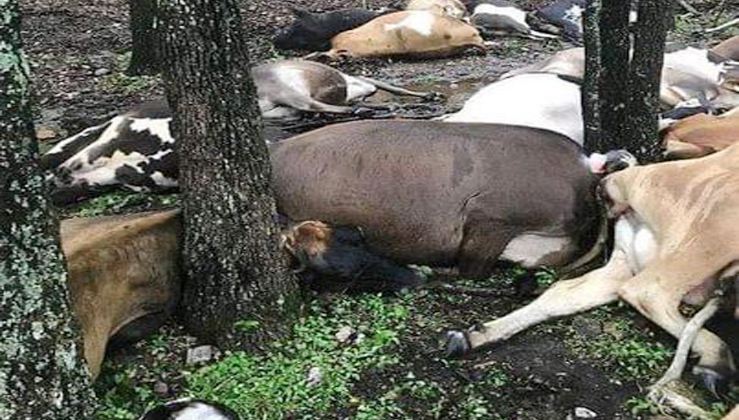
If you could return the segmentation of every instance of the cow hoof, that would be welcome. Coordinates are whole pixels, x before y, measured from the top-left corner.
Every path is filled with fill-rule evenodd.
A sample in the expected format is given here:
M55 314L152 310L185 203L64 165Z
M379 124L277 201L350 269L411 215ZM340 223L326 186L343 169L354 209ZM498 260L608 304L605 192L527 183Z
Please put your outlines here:
M429 92L423 96L423 99L430 102L439 102L445 99L445 95L443 93L439 92Z
M469 352L471 348L467 332L455 330L450 330L445 333L443 339L443 344L445 356L448 358L461 356Z
M700 366L695 366L693 370L694 374L701 378L706 389L719 398L722 393L727 389L731 375L719 372L711 368Z
M353 110L353 115L362 117L363 116L371 116L375 111L372 109L364 107L358 107Z

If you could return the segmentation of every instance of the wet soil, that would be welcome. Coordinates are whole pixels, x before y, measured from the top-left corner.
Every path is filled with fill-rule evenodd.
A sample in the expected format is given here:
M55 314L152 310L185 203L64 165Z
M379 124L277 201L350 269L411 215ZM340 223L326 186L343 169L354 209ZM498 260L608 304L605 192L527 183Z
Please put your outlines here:
M366 397L379 396L394 382L411 374L439 385L448 397L448 404L442 407L442 418L468 418L460 408L465 387L480 387L500 419L566 419L578 407L586 407L605 419L627 419L640 417L629 412L625 401L643 395L647 382L622 381L614 372L614 365L599 360L567 343L592 339L605 333L602 319L583 316L536 328L511 340L502 346L477 353L469 358L449 361L441 357L437 347L437 335L443 328L460 328L501 316L524 304L520 299L480 297L451 298L439 293L428 293L428 301L416 309L420 313L433 313L434 321L427 325L419 315L399 347L400 364L365 372L355 392ZM125 54L130 46L126 1L119 0L35 0L23 2L23 36L26 50L32 63L37 129L43 141L58 140L163 93L157 78L134 80L125 78ZM391 101L399 104L395 115L410 117L430 117L455 110L474 92L506 71L537 61L556 51L574 46L564 41L533 41L514 38L496 39L496 46L485 56L470 52L451 58L422 61L367 60L339 63L339 67L350 73L366 75L413 89L438 91L444 94L444 100L427 102L379 94L372 101ZM276 52L268 41L275 29L287 25L292 19L289 7L298 6L316 11L348 7L394 7L404 2L389 0L254 0L242 3L253 59L259 61L296 55ZM728 34L704 35L684 32L671 37L697 45L710 45ZM429 418L428 405L407 397L405 409L419 419ZM510 380L505 386L493 386L486 380L493 367L504 371ZM736 356L739 336L735 323L725 322L727 338L731 337ZM295 131L325 124L326 119L305 120ZM640 319L632 310L620 309L617 316ZM656 338L673 347L673 340L654 330ZM694 2L701 10L710 11L711 2ZM353 415L350 410L335 413L332 417L338 419ZM285 136L284 130L275 130L271 136ZM731 17L736 11L730 6L724 16ZM691 25L689 18L681 19L682 25ZM640 321L645 329L653 329L646 322Z

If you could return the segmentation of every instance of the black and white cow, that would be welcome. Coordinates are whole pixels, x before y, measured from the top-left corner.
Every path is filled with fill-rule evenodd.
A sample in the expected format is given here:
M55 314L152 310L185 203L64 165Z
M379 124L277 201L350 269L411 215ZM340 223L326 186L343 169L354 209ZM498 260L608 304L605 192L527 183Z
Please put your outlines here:
M359 27L383 13L381 12L355 8L351 9L345 9L323 13L312 13L301 9L293 8L295 19L291 27L278 31L273 41L275 46L280 49L291 50L325 51L331 48L330 39L342 32Z
M148 192L165 192L177 189L178 163L169 126L172 117L165 101L154 101L131 112L117 116L102 124L87 129L58 143L41 157L40 164L43 170L51 171L51 178L55 187L52 199L55 203L66 204L120 187L133 191Z
M495 35L517 35L536 39L543 38L557 38L557 36L540 32L533 30L527 22L527 13L512 3L506 0L483 0L476 3L471 18L471 22L486 38Z
M160 405L148 411L138 419L141 420L238 420L239 416L231 409L223 405L206 401L188 398L183 398Z
M562 28L565 36L574 40L580 40L583 35L582 15L586 5L586 0L557 0L546 6L537 9L536 16L544 21Z

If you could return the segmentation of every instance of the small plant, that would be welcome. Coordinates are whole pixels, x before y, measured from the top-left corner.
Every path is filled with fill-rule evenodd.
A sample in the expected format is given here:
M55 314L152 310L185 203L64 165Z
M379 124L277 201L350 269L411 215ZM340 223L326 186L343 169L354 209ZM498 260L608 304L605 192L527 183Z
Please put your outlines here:
M179 196L175 194L165 195L152 195L141 193L115 192L91 199L79 206L71 215L81 217L93 217L105 214L116 213L120 213L125 209L129 209L133 207L140 207L149 208L164 207L176 205L179 201Z

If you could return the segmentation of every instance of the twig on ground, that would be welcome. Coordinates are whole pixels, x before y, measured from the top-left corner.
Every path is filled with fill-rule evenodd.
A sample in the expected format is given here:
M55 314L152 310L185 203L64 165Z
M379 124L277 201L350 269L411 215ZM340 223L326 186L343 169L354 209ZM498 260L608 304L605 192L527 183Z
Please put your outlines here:
M432 282L426 286L426 289L455 294L462 294L479 296L490 297L510 297L515 296L511 293L503 292L488 288L483 288L464 286L454 285L446 283L436 282Z
M721 30L737 24L738 22L739 24L739 18L736 18L732 20L716 27L707 29L703 32L708 33L709 33Z
M690 13L693 14L698 14L698 12L694 7L689 4L684 0L678 0L678 3L686 10Z

